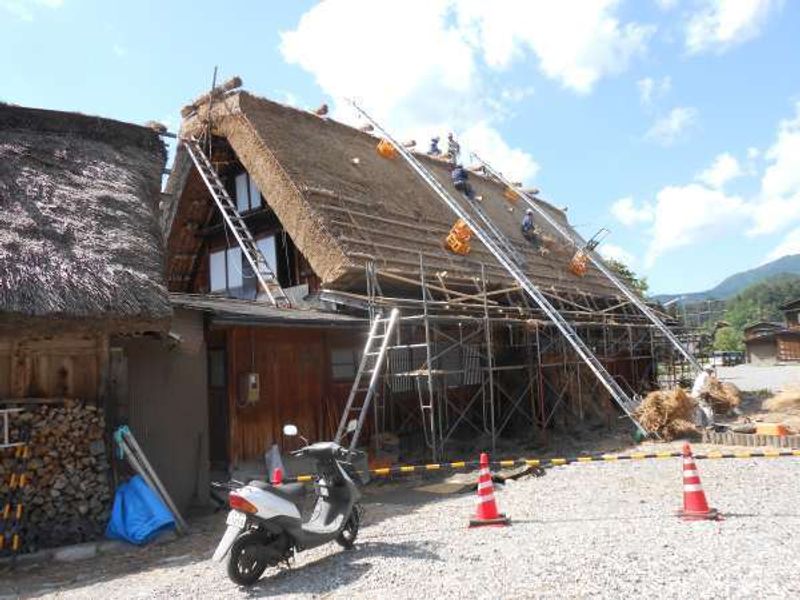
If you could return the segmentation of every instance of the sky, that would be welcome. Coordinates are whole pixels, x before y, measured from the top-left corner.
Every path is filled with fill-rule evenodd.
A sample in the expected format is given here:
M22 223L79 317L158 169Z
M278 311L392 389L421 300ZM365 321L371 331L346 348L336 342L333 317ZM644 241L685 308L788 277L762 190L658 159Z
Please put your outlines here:
M678 293L705 290L731 274L800 251L800 2L785 0L493 0L335 0L286 2L247 0L211 3L201 0L115 2L88 0L0 0L0 101L97 115L138 123L157 119L177 131L180 107L209 88L216 65L220 80L239 74L250 92L306 109L329 103L333 118L357 125L359 121L344 99L352 97L398 138L412 138L425 146L431 136L455 132L466 154L475 151L509 177L540 189L542 197L567 210L570 221L587 238L603 227L612 232L599 248L607 256L620 259L649 281L653 293Z

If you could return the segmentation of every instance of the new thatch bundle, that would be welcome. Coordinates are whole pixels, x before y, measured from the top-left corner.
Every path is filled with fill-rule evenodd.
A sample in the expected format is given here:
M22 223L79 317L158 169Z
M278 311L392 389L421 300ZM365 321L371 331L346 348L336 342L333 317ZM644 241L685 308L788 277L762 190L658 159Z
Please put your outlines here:
M0 325L19 327L21 317L28 326L52 324L55 320L123 331L159 328L171 315L163 274L163 243L156 218L165 149L156 132L147 128L83 115L0 105L0 292Z
M741 403L741 394L738 388L734 384L721 382L715 377L711 377L707 385L704 397L711 406L715 414L723 415L727 414Z
M763 407L772 412L795 413L800 414L800 387L794 387L782 391L765 401Z
M640 424L648 431L656 433L665 440L670 440L682 437L693 437L700 434L693 422L696 408L695 401L680 387L667 391L654 391L647 395L636 411L635 415Z

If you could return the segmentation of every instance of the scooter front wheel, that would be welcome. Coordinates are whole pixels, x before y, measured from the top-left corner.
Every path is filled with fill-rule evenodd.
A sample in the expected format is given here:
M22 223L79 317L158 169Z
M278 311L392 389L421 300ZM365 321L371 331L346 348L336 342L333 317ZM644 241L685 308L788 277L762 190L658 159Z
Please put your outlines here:
M355 505L352 510L350 515L345 525L339 534L336 539L337 543L345 549L349 549L353 547L359 531L361 509L360 505Z
M240 536L231 547L227 567L227 572L230 579L238 585L247 586L251 585L259 579L269 564L267 554L264 550L265 540L263 534L253 531L248 531Z

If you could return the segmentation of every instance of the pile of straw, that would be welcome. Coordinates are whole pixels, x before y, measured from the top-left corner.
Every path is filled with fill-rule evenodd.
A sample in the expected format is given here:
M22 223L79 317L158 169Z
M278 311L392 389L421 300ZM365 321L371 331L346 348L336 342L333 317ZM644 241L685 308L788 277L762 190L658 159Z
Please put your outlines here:
M694 424L694 419L696 407L694 401L681 387L666 391L655 391L648 394L637 409L635 415L637 419L645 429L652 433L656 433L665 440L670 440L682 437L692 437L700 434Z
M796 413L800 414L800 386L793 388L789 388L780 392L764 402L763 407L771 412Z
M730 383L722 383L715 377L710 377L705 394L705 398L711 406L715 414L722 415L728 414L733 408L738 406L741 402L741 395L739 389L734 385Z

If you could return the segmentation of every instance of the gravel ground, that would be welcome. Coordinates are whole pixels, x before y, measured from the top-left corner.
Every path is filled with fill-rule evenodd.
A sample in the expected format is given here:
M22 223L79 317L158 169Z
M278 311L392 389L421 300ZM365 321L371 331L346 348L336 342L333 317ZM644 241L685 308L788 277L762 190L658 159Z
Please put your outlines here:
M794 386L800 387L800 365L762 366L745 364L732 367L717 367L717 373L721 380L735 384L738 388L744 391L750 391L769 390L774 392Z
M727 515L723 522L683 522L673 515L681 503L681 463L676 459L582 464L549 469L544 477L522 479L496 491L500 507L513 519L512 527L466 530L466 520L474 508L474 496L436 496L392 485L372 495L357 549L346 553L333 543L301 554L292 569L272 569L250 590L239 589L228 580L222 567L207 560L223 528L222 514L196 522L193 535L168 544L72 564L59 564L0 575L0 589L12 597L71 598L241 598L253 597L330 598L566 598L582 597L737 598L783 598L800 596L800 511L797 500L800 489L800 458L700 460L699 467L710 504Z

